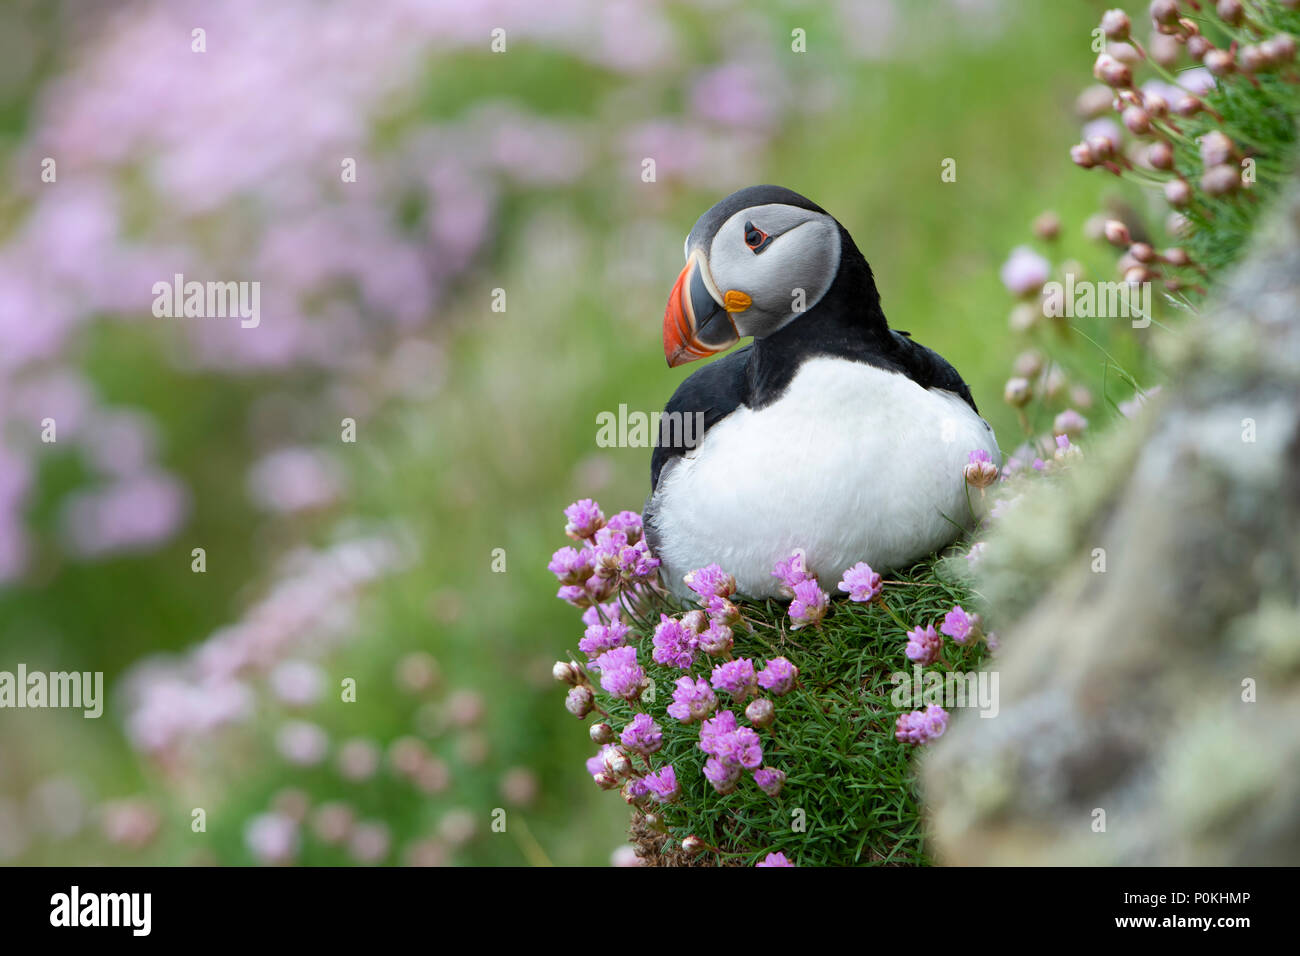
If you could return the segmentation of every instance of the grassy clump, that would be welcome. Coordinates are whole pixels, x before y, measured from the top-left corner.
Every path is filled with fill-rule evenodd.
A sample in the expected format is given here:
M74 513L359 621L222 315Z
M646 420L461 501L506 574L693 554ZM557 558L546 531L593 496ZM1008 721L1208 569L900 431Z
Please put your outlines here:
M690 610L659 594L634 626L627 643L635 643L652 688L634 705L602 694L598 699L616 733L641 710L653 717L663 730L663 748L649 759L654 768L673 764L683 794L674 804L645 807L662 820L662 829L647 827L645 809L634 810L632 836L641 855L657 866L686 864L680 841L693 834L711 848L693 861L707 865L752 865L771 852L781 852L798 865L917 864L928 863L912 758L916 748L894 739L896 717L914 708L894 704L892 673L913 671L905 652L907 627L938 623L953 604L971 604L974 596L960 573L965 561L934 558L886 581L882 603L859 604L837 599L820 625L792 631L783 602L740 603L747 624L736 625L733 657L750 657L758 668L769 658L784 656L799 668L799 686L776 701L776 721L761 732L765 766L783 771L788 779L775 799L760 791L747 772L734 793L719 795L701 773L707 756L699 749L699 724L682 724L665 713L674 683L684 673L707 680L717 660L700 654L689 672L659 665L651 659L651 637L659 614ZM973 672L985 655L984 646L961 648L948 644L944 661L928 668ZM744 725L743 707L719 691L719 710L733 709Z

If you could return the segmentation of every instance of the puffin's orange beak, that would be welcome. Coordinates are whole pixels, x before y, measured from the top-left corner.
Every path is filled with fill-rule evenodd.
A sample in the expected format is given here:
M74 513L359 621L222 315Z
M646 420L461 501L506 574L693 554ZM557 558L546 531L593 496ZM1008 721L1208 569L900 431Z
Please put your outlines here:
M728 306L721 305L710 292L705 278L707 266L698 252L691 257L675 282L666 307L664 319L664 352L669 366L674 367L721 352L740 340L730 312L741 311L749 306L749 297L743 293L729 292L726 297Z

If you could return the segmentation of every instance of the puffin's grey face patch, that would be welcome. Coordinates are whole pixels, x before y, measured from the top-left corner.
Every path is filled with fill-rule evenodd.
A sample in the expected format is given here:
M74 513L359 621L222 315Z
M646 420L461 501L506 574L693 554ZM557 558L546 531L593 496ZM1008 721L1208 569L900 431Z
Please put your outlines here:
M840 267L840 231L835 221L825 213L784 204L774 203L741 209L728 217L707 245L709 271L721 296L733 290L745 293L752 300L749 308L733 314L736 330L743 336L767 336L778 330L803 311L814 306L829 289Z

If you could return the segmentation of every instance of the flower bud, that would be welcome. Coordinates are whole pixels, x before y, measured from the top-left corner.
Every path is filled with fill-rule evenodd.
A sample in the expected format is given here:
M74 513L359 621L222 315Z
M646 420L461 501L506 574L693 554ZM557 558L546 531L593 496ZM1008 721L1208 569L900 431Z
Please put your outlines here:
M1074 163L1082 168L1087 169L1093 168L1098 162L1087 143L1080 143L1070 147L1070 153L1071 159Z
M1053 211L1045 211L1036 218L1032 227L1035 236L1046 241L1053 241L1059 236L1061 225L1059 217Z
M1297 50L1296 41L1291 35L1283 33L1265 41L1262 46L1273 64L1280 65L1291 62L1295 59Z
M1164 188L1164 195L1168 203L1177 208L1185 207L1190 204L1192 196L1192 189L1185 179L1175 179L1167 183Z
M602 745L611 743L616 739L616 735L613 729L608 723L602 722L598 722L591 725L589 729L590 738L592 742L598 745Z
M775 718L775 710L772 701L767 698L759 697L750 702L746 707L745 716L755 728L761 729L770 726Z
M1226 165L1219 165L1207 169L1200 181L1201 188L1208 195L1216 197L1227 195L1236 191L1241 185L1240 174L1234 166Z
M631 772L632 766L627 754L616 747L607 747L603 753L603 760L605 768L608 772L620 778L625 777Z
M1140 285L1150 281L1154 274L1148 269L1139 265L1126 270L1123 277L1125 283L1131 286Z
M1116 151L1116 144L1109 136L1099 135L1092 135L1086 141L1088 148L1095 159L1102 161L1113 158Z
M600 790L610 790L618 788L620 785L618 778L607 772L603 771L592 776Z
M1167 263L1176 267L1184 267L1190 264L1191 260L1187 252L1182 247L1170 247L1164 251L1161 258Z
M1232 26L1240 26L1245 16L1244 8L1240 0L1219 0L1216 4L1216 11L1220 19Z
M1017 355L1013 363L1013 368L1017 376L1031 377L1040 373L1044 364L1044 359L1042 353L1036 350L1031 349L1024 351Z
M688 836L681 841L681 850L688 858L696 856L707 848L705 842L694 834Z
M1141 56L1136 47L1129 43L1123 42L1109 43L1107 52L1117 60L1131 67L1138 65L1141 61Z
M1148 164L1155 169L1167 171L1174 169L1174 150L1168 142L1159 140L1151 144L1147 151L1146 158Z
M1199 144L1202 163L1205 168L1231 163L1237 156L1237 150L1235 145L1229 137L1219 130L1212 130L1201 137Z
M1180 97L1173 107L1174 112L1178 115L1185 118L1189 118L1195 115L1204 109L1204 103L1197 97L1191 94Z
M1240 71L1245 73L1252 74L1268 71L1274 64L1268 52L1262 45L1246 45L1239 49L1237 55L1237 64Z
M1176 0L1153 0L1149 9L1149 14L1154 23L1162 27L1176 27L1179 19L1179 10Z
M1123 9L1114 8L1105 12L1101 19L1101 28L1103 33L1108 39L1116 41L1125 41L1129 39L1131 28L1131 20Z
M1226 50L1213 49L1205 54L1202 63L1214 75L1218 77L1227 76L1235 72L1235 63L1233 55Z
M1095 62L1093 72L1095 77L1102 82L1114 88L1126 88L1132 86L1132 73L1130 67L1108 53L1101 53Z
M730 601L725 599L720 599L711 606L711 613L713 621L726 626L731 626L737 624L743 619L738 607Z
M1186 44L1187 51L1191 59L1197 62L1203 61L1207 54L1216 49L1214 45L1208 38L1198 34L1189 38Z
M977 488L985 488L993 484L998 475L998 468L990 461L973 461L964 466L963 473L965 481L970 485Z
M594 694L590 687L583 685L577 685L570 690L566 698L565 707L573 715L580 718L584 718L590 713L594 706Z
M1007 382L1004 391L1004 400L1013 407L1023 407L1032 398L1032 387L1028 379L1024 377L1014 377Z
M709 623L708 617L705 611L697 609L684 614L681 619L681 624L688 630L693 633L698 635L708 627Z
M1104 232L1106 240L1115 246L1125 247L1129 245L1131 241L1130 233L1128 228L1122 221L1111 219L1106 222Z
M553 666L552 675L557 681L571 685L577 685L583 681L583 674L580 668L571 662L557 661Z
M1129 106L1123 111L1121 118L1126 128L1135 135L1144 135L1151 130L1151 117L1143 108L1136 106Z
M630 779L622 786L621 795L626 803L635 806L647 806L652 799L643 781L639 778Z
M644 822L647 828L655 832L662 833L667 833L667 828L661 814L653 812L646 812L643 817Z
M1150 244L1142 242L1135 242L1130 247L1129 252L1137 262L1145 264L1151 263L1155 258L1155 250Z
M1143 107L1150 116L1154 118L1160 118L1166 116L1169 111L1169 106L1167 100L1160 93L1151 92L1143 94Z

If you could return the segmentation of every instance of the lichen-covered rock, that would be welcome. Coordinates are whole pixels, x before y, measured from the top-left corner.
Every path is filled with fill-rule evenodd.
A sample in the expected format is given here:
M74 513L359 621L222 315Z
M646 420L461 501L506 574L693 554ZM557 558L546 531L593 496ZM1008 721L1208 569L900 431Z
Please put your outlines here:
M1300 864L1300 188L1260 227L1252 249L1206 314L1166 341L1172 382L1131 427L1074 467L1061 485L1040 488L1003 522L982 563L981 588L1001 618L1002 651L989 665L1000 669L1001 709L996 719L961 718L935 747L923 770L923 786L939 861L954 864Z

